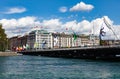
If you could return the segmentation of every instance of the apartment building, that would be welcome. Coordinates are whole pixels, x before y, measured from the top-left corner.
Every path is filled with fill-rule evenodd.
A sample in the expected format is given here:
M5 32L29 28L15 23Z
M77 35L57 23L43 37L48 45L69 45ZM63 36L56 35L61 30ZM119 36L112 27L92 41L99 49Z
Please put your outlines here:
M51 48L52 47L52 43L51 39L52 41L51 35L52 34L44 30L35 30L31 32L30 32L27 39L27 44L29 45L30 49L36 49L47 48Z
M35 30L31 31L28 35L23 36L19 36L13 37L12 36L10 45L11 49L19 47L21 47L28 50L38 50L43 49L58 48L66 48L75 47L79 47L83 46L92 45L93 43L93 41L90 40L90 36L86 35L82 35L68 34L63 33L65 32L61 33L52 33L45 30ZM99 39L100 38L96 37L95 36L94 43L95 45L99 45Z

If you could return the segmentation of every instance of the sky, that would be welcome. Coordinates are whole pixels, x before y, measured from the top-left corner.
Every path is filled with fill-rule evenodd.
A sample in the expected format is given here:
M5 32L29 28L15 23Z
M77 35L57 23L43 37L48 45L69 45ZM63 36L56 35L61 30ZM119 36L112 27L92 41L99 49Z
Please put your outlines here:
M2 0L0 2L0 23L2 23L4 29L8 37L12 37L18 35L23 35L30 32L31 31L37 29L44 29L53 32L61 32L72 33L72 31L73 31L80 34L88 34L93 33L97 35L99 35L100 28L103 27L104 27L104 31L106 32L106 38L114 38L113 35L114 35L110 29L107 28L103 20L105 18L107 22L114 30L118 37L119 39L120 37L120 31L119 33L120 27L120 4L119 6L120 2L119 0L6 0L2 1Z

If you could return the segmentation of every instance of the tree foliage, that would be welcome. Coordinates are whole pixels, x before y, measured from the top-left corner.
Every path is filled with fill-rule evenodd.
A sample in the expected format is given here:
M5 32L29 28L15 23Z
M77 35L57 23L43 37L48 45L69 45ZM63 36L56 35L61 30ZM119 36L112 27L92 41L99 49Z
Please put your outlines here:
M0 24L0 51L5 51L7 47L7 34L6 36L5 31L2 27L2 24Z

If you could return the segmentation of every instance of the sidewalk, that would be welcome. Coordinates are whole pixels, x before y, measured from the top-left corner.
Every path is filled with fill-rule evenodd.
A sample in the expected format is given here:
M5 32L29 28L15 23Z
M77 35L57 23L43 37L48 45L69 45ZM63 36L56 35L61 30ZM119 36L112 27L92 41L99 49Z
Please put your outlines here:
M14 56L21 55L16 52L1 52L0 50L0 56Z

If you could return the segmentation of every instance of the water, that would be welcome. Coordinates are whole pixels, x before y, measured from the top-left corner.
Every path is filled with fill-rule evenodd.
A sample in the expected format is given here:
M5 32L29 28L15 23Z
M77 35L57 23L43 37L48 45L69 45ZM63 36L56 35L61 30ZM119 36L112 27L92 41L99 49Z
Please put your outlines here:
M76 59L72 59L54 58L47 57L33 56L12 56L10 57L0 57L0 79L120 79L120 62L114 62L104 61L88 60Z

